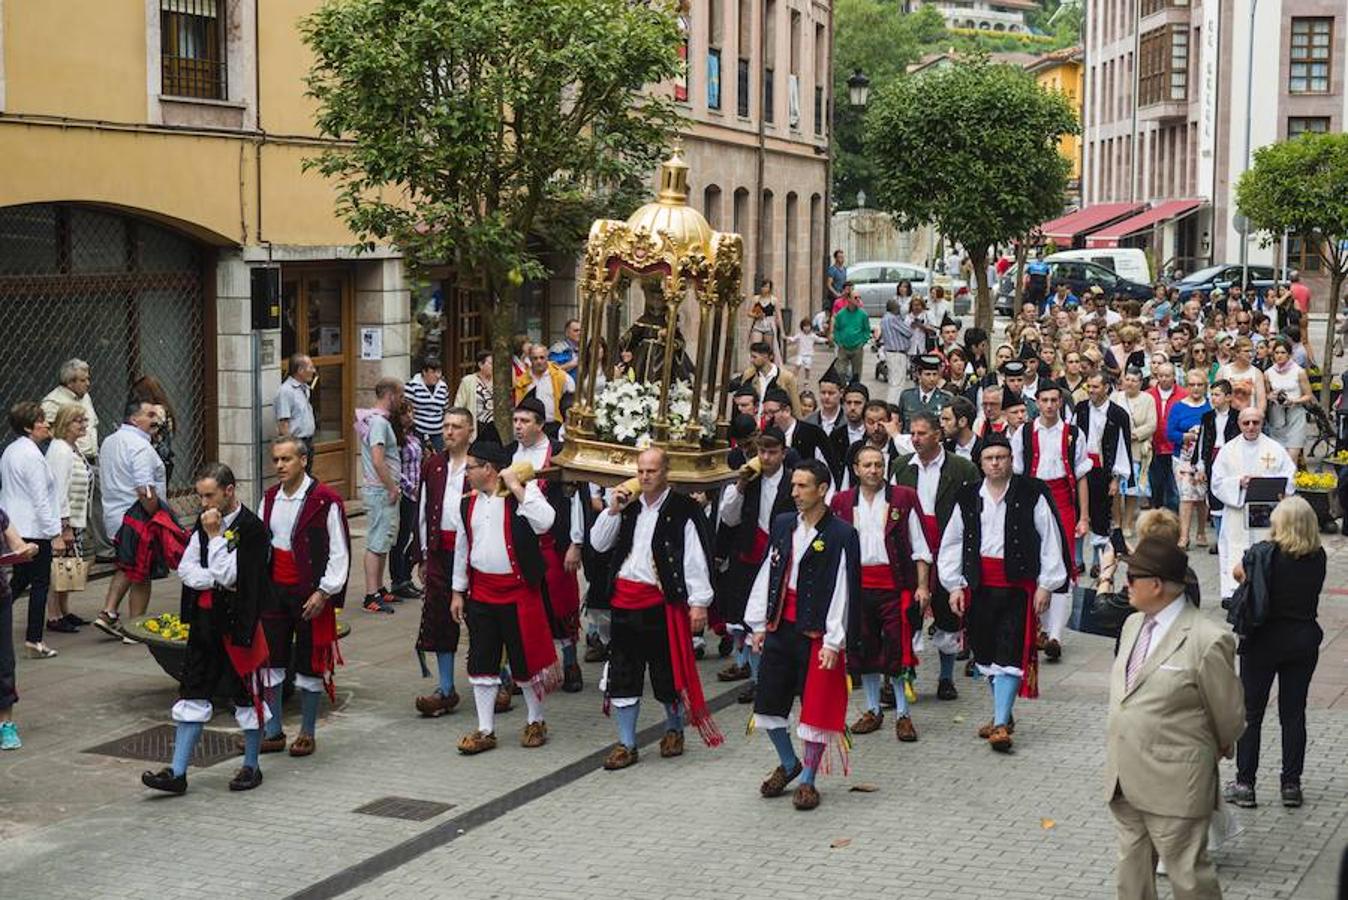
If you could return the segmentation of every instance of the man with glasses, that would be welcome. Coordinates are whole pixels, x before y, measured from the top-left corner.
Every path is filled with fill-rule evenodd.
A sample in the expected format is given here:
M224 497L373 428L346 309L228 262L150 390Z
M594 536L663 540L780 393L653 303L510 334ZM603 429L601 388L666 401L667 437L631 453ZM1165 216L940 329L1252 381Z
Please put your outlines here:
M951 519L943 532L937 565L940 581L948 592L952 612L966 616L965 624L979 674L988 678L993 698L993 718L977 731L998 753L1011 751L1015 727L1013 708L1017 695L1032 698L1038 696L1037 618L1048 609L1051 591L1067 580L1062 534L1046 487L1036 479L1012 474L1012 445L1003 435L993 434L986 437L980 461L984 478L961 487Z

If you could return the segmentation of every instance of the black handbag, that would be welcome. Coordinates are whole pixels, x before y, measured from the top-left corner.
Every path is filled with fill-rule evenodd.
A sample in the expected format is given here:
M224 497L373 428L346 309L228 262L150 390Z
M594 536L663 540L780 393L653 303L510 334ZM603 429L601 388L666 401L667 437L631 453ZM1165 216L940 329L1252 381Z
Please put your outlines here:
M1098 593L1087 588L1083 593L1082 605L1077 630L1086 633L1109 637L1117 639L1127 618L1135 611L1130 605L1126 596L1115 592Z

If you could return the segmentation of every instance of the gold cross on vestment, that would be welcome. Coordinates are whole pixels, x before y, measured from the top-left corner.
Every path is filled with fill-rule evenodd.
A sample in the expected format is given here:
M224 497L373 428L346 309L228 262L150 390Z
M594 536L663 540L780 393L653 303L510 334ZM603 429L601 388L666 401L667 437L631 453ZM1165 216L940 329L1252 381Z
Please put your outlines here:
M1267 472L1272 469L1274 464L1277 460L1277 458L1269 452L1260 457L1260 461L1264 464L1264 468Z

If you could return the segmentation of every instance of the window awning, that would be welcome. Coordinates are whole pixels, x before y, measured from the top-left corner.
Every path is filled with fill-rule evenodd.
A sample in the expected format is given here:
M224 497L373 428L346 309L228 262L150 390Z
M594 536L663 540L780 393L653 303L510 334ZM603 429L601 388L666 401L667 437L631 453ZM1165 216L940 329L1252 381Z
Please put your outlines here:
M1110 223L1132 215L1145 208L1145 204L1128 202L1096 204L1047 222L1040 226L1041 238L1061 244L1071 244L1077 235L1089 233Z
M1205 201L1201 199L1178 199L1164 201L1145 211L1109 225L1089 235L1086 240L1088 248L1101 248L1116 247L1121 239L1149 228L1160 223L1180 218L1198 209Z

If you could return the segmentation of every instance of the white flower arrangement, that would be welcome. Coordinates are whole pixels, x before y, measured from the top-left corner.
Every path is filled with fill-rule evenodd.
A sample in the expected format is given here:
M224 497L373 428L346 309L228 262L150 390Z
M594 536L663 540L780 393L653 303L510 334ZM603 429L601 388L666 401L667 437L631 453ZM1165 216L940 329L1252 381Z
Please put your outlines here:
M652 425L659 406L660 384L631 382L624 379L616 379L607 383L596 398L596 432L600 438L622 444L643 447L650 444ZM669 414L671 432L677 434L686 427L691 414L692 398L691 386L685 381L677 381L671 384Z

